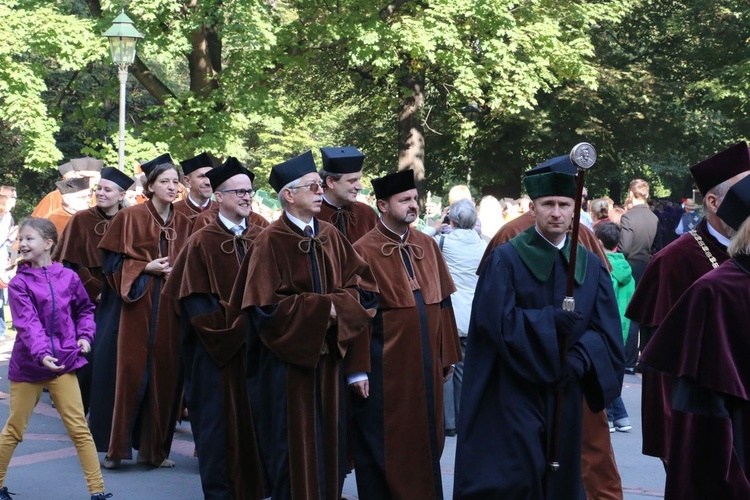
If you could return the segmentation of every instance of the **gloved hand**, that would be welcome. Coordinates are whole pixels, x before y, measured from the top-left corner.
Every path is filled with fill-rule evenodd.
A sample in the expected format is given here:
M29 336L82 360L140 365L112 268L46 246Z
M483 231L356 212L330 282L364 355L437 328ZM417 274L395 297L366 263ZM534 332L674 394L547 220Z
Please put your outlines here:
M588 364L585 355L575 348L568 352L566 359L566 364L562 368L560 377L556 385L556 389L564 389L579 382L583 377L588 368Z
M583 322L584 318L578 311L566 311L561 308L556 308L554 311L554 320L557 334L566 337L570 337Z

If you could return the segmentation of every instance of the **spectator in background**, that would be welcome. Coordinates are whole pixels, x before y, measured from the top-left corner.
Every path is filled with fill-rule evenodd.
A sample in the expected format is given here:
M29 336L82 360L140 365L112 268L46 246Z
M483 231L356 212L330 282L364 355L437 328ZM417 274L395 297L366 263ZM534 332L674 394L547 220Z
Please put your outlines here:
M12 263L11 254L12 246L17 234L18 228L15 226L11 211L15 206L16 200L16 194L15 187L3 186L0 189L0 340L4 337L6 329L4 307L7 302L7 292L6 288L12 277L11 264Z
M620 227L621 219L626 210L619 206L615 206L609 210L609 220L614 223Z
M599 198L594 200L590 204L590 215L592 216L594 228L596 228L600 223L610 222L609 215L609 205L606 198Z
M675 234L680 235L694 230L703 218L702 214L699 211L700 207L692 198L686 201L684 206L685 212L682 216L675 230Z
M584 225L589 229L593 231L594 227L594 222L592 217L588 210L587 193L587 189L584 187L583 189L581 202L580 223Z
M491 239L504 223L503 205L493 196L484 196L479 205L478 217L481 221L481 231L484 238Z
M630 266L622 254L617 251L617 247L620 235L620 228L612 222L603 222L596 226L595 233L604 248L608 260L612 268L610 275L619 311L623 337L623 344L625 344L631 321L625 317L625 312L635 290L635 285ZM619 395L607 408L607 413L610 431L629 432L632 428L628 414L621 397Z
M476 210L471 200L458 200L450 206L449 218L452 229L450 234L437 236L438 242L457 290L451 296L452 303L461 345L462 359L465 354L468 336L469 322L474 293L478 279L477 270L488 243L482 239L474 229L477 218ZM463 375L463 361L454 365L453 375L444 383L445 424L446 436L455 436L460 404L461 390Z
M658 227L659 220L650 209L648 205L649 191L649 185L645 180L637 179L630 183L628 198L629 202L632 206L622 217L620 221L621 230L619 247L631 267L636 286L652 256L652 250ZM638 335L639 327L636 322L632 322L625 349L625 373L634 374L638 356Z

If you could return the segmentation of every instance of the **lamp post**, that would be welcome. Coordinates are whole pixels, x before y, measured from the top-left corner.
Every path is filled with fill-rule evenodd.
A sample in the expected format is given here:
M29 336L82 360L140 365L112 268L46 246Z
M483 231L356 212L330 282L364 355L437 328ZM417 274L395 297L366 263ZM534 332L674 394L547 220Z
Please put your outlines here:
M124 166L125 128L126 86L128 75L128 66L134 63L137 41L144 36L136 30L131 19L123 11L115 19L112 26L102 36L109 38L111 55L113 62L118 68L118 74L120 86L119 100L119 130L118 163L119 170L123 172Z
M478 121L481 111L475 102L469 102L461 111L463 116L474 123ZM469 142L468 147L467 177L466 181L467 187L470 187L472 166L472 148L474 140L473 135Z

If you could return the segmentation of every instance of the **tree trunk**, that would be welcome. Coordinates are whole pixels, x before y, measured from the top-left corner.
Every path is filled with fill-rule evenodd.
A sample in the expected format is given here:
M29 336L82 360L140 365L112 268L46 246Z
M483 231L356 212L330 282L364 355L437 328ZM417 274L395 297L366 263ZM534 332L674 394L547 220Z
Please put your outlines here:
M398 170L410 169L414 170L415 180L420 197L424 196L425 180L425 173L424 160L425 144L424 129L420 114L425 102L424 90L425 76L423 70L414 71L409 60L404 65L400 83L401 91L398 121Z

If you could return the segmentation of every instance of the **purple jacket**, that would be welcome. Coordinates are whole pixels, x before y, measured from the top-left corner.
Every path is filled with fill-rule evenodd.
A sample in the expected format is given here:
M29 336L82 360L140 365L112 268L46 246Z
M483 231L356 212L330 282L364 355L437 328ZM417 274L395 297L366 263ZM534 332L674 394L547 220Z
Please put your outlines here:
M95 308L76 273L56 262L49 266L34 269L28 264L20 265L16 275L9 283L9 305L17 334L8 370L8 379L17 382L38 382L52 379L62 374L76 370L87 363L77 344L78 339L83 338L93 344L95 328L94 315ZM58 359L57 365L64 365L66 369L55 373L42 365L42 359L49 355Z

